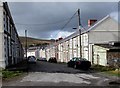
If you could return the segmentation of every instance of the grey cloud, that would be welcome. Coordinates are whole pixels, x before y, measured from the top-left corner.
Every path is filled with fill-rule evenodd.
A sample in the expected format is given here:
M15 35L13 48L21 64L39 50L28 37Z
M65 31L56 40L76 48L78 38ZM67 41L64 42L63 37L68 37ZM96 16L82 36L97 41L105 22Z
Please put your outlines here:
M29 32L29 36L33 37L42 38L50 38L51 33L55 32L55 31L59 30L63 27L66 22L67 21L64 21L58 24L57 23L55 24L49 25L51 24L45 25L35 25L34 24L38 24L53 23L59 21L64 20L71 17L79 7L81 11L81 21L84 26L88 25L87 24L87 20L93 18L100 20L100 19L109 14L112 12L118 11L117 10L118 6L117 6L118 4L114 2L98 2L100 3L94 2L11 2L10 4L9 2L10 9L15 22L15 23L28 24L33 24L33 25L20 25L16 24L17 28L18 31L20 35L23 35L25 29L27 29ZM72 27L77 27L77 17L73 19L70 24L67 25L66 29L62 30L65 31L73 32ZM68 29L69 27L69 31Z

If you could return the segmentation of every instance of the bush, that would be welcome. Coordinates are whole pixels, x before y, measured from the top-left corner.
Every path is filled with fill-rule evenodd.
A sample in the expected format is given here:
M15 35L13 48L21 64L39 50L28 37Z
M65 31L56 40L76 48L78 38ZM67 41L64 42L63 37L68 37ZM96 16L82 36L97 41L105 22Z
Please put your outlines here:
M116 69L108 66L95 65L92 65L91 68L96 71L102 71L100 72L105 71L111 71Z

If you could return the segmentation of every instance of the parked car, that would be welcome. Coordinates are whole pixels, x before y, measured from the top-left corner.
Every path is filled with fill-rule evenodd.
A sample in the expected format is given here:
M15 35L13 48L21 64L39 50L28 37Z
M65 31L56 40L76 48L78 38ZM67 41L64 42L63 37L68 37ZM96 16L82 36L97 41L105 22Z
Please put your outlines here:
M47 61L47 59L45 58L44 58L41 57L36 60L40 61Z
M75 57L73 58L67 63L68 67L79 68L79 69L88 70L91 66L91 62L84 58L81 58Z
M36 57L34 56L29 56L28 59L28 63L36 63Z
M57 63L57 59L54 57L50 57L52 58L49 58L48 62L55 63Z

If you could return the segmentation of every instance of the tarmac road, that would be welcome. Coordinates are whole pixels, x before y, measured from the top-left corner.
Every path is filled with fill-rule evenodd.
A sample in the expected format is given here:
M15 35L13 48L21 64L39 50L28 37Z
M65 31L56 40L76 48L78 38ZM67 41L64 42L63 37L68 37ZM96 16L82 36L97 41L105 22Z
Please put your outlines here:
M112 79L111 78L103 76L91 71L92 70L84 71L78 69L68 68L66 64L60 64L45 62L39 61L35 64L29 64L29 70L28 74L24 76L17 79L17 78L13 80L9 81L7 81L3 82L3 86L108 86L108 82Z

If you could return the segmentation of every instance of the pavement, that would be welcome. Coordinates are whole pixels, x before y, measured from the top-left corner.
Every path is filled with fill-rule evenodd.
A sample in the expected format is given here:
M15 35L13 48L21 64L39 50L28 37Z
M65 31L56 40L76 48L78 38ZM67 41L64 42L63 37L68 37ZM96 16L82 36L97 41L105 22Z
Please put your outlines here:
M31 81L38 82L47 82L45 83L49 82L56 83L65 82L79 84L87 84L85 85L89 84L88 85L92 83L88 80L90 80L94 79L95 80L100 78L98 77L96 77L92 75L88 74L82 74L84 73L80 74L76 74L62 73L52 73L38 72L34 72L36 73L31 73L27 76L22 79L21 82ZM37 76L34 76L35 75Z
M24 60L19 63L18 64L7 67L7 70L12 71L23 71L27 72L28 70L28 64L27 60Z

